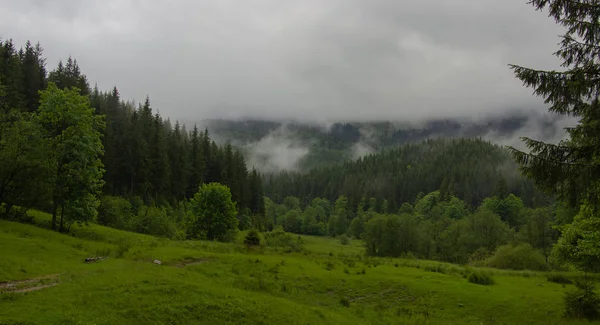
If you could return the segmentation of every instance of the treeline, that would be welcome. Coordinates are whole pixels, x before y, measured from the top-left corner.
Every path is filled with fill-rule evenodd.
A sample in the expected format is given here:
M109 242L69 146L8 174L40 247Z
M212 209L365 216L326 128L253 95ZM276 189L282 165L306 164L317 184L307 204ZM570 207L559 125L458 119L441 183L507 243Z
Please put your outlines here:
M56 196L68 196L50 185L56 177L50 172L61 168L71 180L86 177L81 170L67 171L68 164L81 155L79 168L87 168L96 155L100 159L98 169L101 192L89 191L89 195L102 196L103 207L121 197L132 206L133 211L148 214L151 210L140 207L154 207L168 215L170 222L176 223L182 212L180 203L192 198L202 184L216 182L229 186L239 219L247 220L260 220L252 216L264 214L264 206L261 175L255 170L249 170L241 152L230 145L218 146L209 136L207 130L188 130L177 122L173 123L152 110L149 98L139 105L122 100L116 87L108 92L92 89L75 60L70 58L48 74L42 47L27 42L23 48L17 49L11 40L4 40L0 46L0 214L5 218L19 218L29 206L55 212L72 222L84 218L65 207L55 207ZM84 156L85 149L93 146L89 135L99 131L100 142L95 155ZM84 125L81 120L87 111L87 106L96 118L90 125ZM43 145L52 138L65 140L64 144L54 148ZM49 149L65 149L64 155L55 161L47 159L54 153ZM49 91L45 104L51 109L44 111L40 109L40 94ZM92 214L99 203L92 200L86 214ZM71 143L81 143L79 149L68 147ZM80 179L77 184L84 184L86 180ZM76 191L73 184L68 191ZM80 128L80 134L72 134ZM59 186L66 191L65 184ZM50 125L56 126L52 131Z
M308 206L312 199L319 197L334 201L340 194L347 198L350 206L356 208L363 198L374 198L380 203L387 201L389 211L397 211L400 202L415 202L421 194L441 189L464 201L473 208L481 204L484 198L493 196L498 187L506 187L507 191L521 197L527 207L546 206L550 200L534 188L533 183L524 179L518 174L516 165L504 148L479 139L434 139L415 144L407 144L398 148L371 155L339 165L315 169L307 173L282 172L274 175L267 175L265 181L265 194L278 204L288 196L303 198L301 203L303 207ZM376 211L381 212L381 207L377 207Z
M485 198L479 206L475 208L446 192L438 190L419 197L413 204L404 201L398 209L392 210L389 201L378 202L376 198L361 201L356 209L350 207L348 199L342 195L334 202L321 198L314 198L307 207L302 209L298 197L286 197L280 205L267 200L266 208L267 222L270 228L281 226L285 231L313 235L345 236L364 240L367 254L375 256L414 257L460 263L487 263L492 266L503 268L528 269L546 269L551 265L550 252L559 235L554 226L567 224L572 221L574 211L559 205L534 208L528 208L519 197L502 190L493 197Z

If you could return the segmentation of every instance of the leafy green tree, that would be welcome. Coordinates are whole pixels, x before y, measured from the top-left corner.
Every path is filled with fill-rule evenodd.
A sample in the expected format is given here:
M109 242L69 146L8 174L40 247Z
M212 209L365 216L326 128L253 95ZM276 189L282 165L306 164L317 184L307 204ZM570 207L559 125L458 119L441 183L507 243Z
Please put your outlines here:
M235 237L238 221L236 217L237 213L236 207L231 198L231 192L227 186L217 183L210 183L201 185L199 190L190 201L190 214L188 218L188 238L215 240L222 241L232 241Z
M346 233L349 225L349 221L348 200L345 196L341 196L335 201L334 214L330 218L328 223L329 233L332 236L337 236Z
M48 153L47 147L43 144L39 126L32 121L31 115L14 110L6 113L0 109L0 218L6 218L13 219L19 216L23 211L17 212L14 208L25 210L33 206L39 206L48 195L48 186L46 180L47 166L44 162L44 158Z
M558 232L553 227L553 221L551 211L547 208L540 208L530 211L527 218L527 222L523 227L521 231L525 238L526 242L530 244L534 248L540 251L545 258L547 263L552 249L552 248L558 237Z
M365 223L364 216L361 215L356 217L351 221L348 229L348 233L354 238L356 239L360 239L361 238L364 231L365 225Z
M285 231L290 232L297 233L301 233L302 217L302 211L299 209L290 209L283 217L283 226L285 230Z
M488 198L485 199L482 204L481 207L499 215L503 221L507 222L511 227L517 227L523 224L525 220L525 207L522 200L514 195L510 194L503 199L498 197Z
M399 210L398 209L398 214L413 214L414 212L414 208L410 203L404 202L401 206Z
M419 236L416 219L409 215L398 216L396 215L383 215L373 218L367 222L363 236L365 243L367 254L375 256L388 256L397 257L409 252L417 252Z
M324 223L327 223L328 220L331 212L331 206L330 202L326 199L320 198L316 198L311 201L311 206L315 208L317 221Z
M554 248L554 253L560 261L572 264L582 271L589 272L600 272L600 220L597 216L594 208L584 204L581 209L578 215L575 216L573 223L565 226L562 230L562 234Z
M107 196L103 196L100 201L100 204L98 208L98 215L97 220L100 224L111 227L121 229L125 229L127 224L134 215L131 203L127 200L121 197Z
M287 196L283 201L283 205L289 210L296 209L300 209L300 199L296 197L292 196Z
M439 242L441 251L441 256L448 261L456 263L466 263L471 255L479 249L483 247L489 251L493 251L499 246L508 243L512 238L512 232L508 225L502 221L499 216L488 210L482 208L474 214L453 223L442 232Z
M51 82L47 89L41 92L41 100L37 118L43 130L50 153L48 157L48 164L51 170L49 176L51 187L53 205L52 212L52 228L57 229L57 217L60 212L60 220L59 230L63 231L68 229L73 222L86 222L95 218L99 201L97 197L104 183L102 177L104 170L100 158L103 153L101 134L105 126L102 116L95 115L88 98L79 94L79 90L75 88L60 90Z
M451 196L447 202L443 202L443 215L451 219L462 219L470 214L469 209L466 203L459 199L455 197Z

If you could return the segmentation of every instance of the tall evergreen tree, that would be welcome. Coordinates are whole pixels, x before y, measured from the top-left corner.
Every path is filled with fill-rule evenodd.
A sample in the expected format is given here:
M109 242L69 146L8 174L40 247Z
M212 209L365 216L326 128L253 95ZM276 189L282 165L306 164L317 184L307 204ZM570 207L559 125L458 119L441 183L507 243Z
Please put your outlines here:
M600 55L600 3L595 0L531 0L530 3L538 10L547 9L550 17L566 28L566 32L561 38L560 49L554 54L562 60L563 71L545 71L511 65L516 75L526 86L534 88L534 94L541 97L550 105L549 111L578 118L580 122L575 126L567 129L569 138L557 144L546 143L528 138L522 138L531 152L525 152L510 148L523 173L534 180L538 186L551 193L557 194L574 206L586 203L585 213L563 232L563 237L558 246L558 251L567 260L576 261L577 265L587 270L600 270L600 245L597 239L600 234L600 229L597 214L600 206L600 63L597 59Z

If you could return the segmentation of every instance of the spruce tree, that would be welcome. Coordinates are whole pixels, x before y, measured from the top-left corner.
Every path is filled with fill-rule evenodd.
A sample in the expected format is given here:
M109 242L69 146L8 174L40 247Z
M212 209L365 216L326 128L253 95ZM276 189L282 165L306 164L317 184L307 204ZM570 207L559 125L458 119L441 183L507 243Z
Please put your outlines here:
M534 94L543 98L549 106L549 112L575 117L580 121L573 127L567 128L568 138L557 144L546 143L527 138L522 138L531 152L525 152L511 148L513 154L519 164L523 174L533 179L540 188L557 195L572 206L582 206L579 215L575 217L573 223L562 228L562 235L555 247L557 257L576 266L583 271L600 271L600 244L597 239L600 234L600 220L598 216L600 193L600 65L598 59L600 52L600 0L532 0L531 4L538 10L547 9L550 17L566 28L566 33L561 36L560 49L554 54L562 60L563 71L544 71L511 65L516 75L526 86L534 88Z
M579 122L576 126L566 129L569 137L557 144L546 143L528 138L522 138L530 151L526 152L514 148L510 148L524 175L534 180L538 186L548 192L557 194L575 206L586 201L597 207L600 190L600 109L600 64L598 60L600 53L600 0L533 0L529 2L538 10L548 10L549 16L568 30L561 36L560 49L554 53L562 62L563 71L546 71L523 67L516 65L510 65L518 79L522 80L525 86L534 88L534 94L543 98L546 104L550 104L549 111L578 118Z

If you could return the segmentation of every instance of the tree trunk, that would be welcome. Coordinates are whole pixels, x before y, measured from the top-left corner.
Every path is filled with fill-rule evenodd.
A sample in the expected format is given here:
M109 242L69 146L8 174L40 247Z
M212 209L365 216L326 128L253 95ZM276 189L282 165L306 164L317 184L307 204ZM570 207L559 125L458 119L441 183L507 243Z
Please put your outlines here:
M60 225L59 230L61 232L63 232L65 230L64 227L64 203L61 207Z
M52 220L52 230L56 230L56 226L57 212L58 206L57 199L55 196L53 199Z

